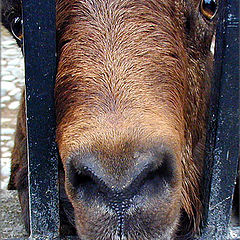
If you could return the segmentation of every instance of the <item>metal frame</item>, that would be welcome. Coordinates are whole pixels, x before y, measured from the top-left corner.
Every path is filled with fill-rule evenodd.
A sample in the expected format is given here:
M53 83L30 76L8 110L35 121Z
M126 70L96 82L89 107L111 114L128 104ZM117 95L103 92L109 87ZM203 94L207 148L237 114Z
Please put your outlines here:
M58 158L57 147L55 141L55 125L54 98L54 90L56 70L56 25L55 21L56 17L55 10L56 12L55 0L33 1L23 0L24 44L25 66L26 100L27 129L28 135L27 141L29 174L29 201L31 238L38 239L56 239L59 235L59 230L60 226L59 213L58 166Z
M212 84L209 114L208 130L206 146L205 173L206 178L204 186L205 200L205 213L202 232L202 239L230 239L233 234L233 229L231 235L229 231L229 225L231 213L232 201L237 174L239 150L239 57L239 0L224 0L220 2L219 10L221 8L216 36L215 63L214 68L215 72ZM234 230L235 235L240 232L240 228Z
M30 239L59 239L59 232L60 224L59 220L58 177L58 155L55 138L54 93L54 85L56 69L56 38L55 15L55 0L35 1L23 0L24 38L24 43L26 78L26 91L28 138L30 215L31 223L31 234ZM212 239L216 240L227 239L240 239L240 228L229 229L229 223L233 193L237 171L239 144L239 21L239 0L222 0L219 9L223 9L220 14L220 19L217 31L215 62L215 76L212 85L212 89L208 130L206 164L206 178L204 184L205 211L202 229L202 235L199 239ZM74 239L74 237L66 237L63 239Z

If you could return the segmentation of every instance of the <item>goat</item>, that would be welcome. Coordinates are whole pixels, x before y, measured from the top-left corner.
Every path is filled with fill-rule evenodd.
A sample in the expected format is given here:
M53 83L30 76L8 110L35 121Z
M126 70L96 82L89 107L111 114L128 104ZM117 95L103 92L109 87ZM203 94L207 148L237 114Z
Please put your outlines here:
M202 208L200 186L203 163L203 154L205 139L205 123L212 72L213 59L210 47L215 28L217 16L218 0L56 0L57 16L57 42L58 64L55 89L56 112L57 120L56 138L62 163L60 174L61 189L60 194L62 234L76 231L80 239L131 239L135 240L174 239L186 234L191 235L198 231L201 218ZM14 147L12 155L12 167L9 188L18 190L26 226L29 227L28 210L28 195L26 145L26 129L25 104L23 98L19 113ZM20 33L14 33L16 18L21 19L21 0L2 0L2 23L13 32L20 46Z

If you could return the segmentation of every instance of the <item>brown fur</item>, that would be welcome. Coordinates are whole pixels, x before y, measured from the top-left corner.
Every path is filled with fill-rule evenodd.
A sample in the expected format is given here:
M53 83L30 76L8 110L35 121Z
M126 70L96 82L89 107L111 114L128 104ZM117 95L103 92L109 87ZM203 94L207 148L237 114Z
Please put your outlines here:
M123 184L130 175L125 173L136 166L135 154L140 152L143 156L150 149L157 148L161 151L166 151L171 158L170 164L173 169L170 185L164 196L147 197L145 206L140 205L140 213L133 208L133 219L130 214L125 220L129 225L129 230L126 234L127 239L170 239L178 232L177 224L183 233L184 229L179 219L181 211L185 211L189 219L190 231L198 231L201 217L200 184L203 159L203 147L205 139L205 119L212 64L212 57L209 50L215 22L208 22L199 14L199 0L91 0L80 1L74 0L57 0L58 69L55 92L57 121L57 141L65 173L69 171L68 166L73 160L74 164L84 163L92 153L97 158L94 163L102 167L108 184L114 187ZM80 237L84 239L96 239L96 235L104 239L117 239L115 227L118 223L115 214L94 202L90 207L84 200L76 200L76 194L71 185L68 174L65 174L65 188L69 199L75 211L76 228ZM26 167L26 138L24 105L22 105L18 119L18 124L13 155L12 176L9 186L21 187L22 169Z

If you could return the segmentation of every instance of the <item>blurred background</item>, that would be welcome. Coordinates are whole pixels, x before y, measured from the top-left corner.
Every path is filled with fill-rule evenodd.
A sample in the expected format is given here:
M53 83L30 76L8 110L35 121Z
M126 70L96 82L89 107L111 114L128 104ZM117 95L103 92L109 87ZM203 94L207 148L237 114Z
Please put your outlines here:
M13 38L3 26L1 26L1 137L0 135L1 143L0 168L0 189L7 189L7 186L10 173L11 150L12 150L14 142L14 136L18 109L21 96L22 88L24 84L24 62L21 51Z

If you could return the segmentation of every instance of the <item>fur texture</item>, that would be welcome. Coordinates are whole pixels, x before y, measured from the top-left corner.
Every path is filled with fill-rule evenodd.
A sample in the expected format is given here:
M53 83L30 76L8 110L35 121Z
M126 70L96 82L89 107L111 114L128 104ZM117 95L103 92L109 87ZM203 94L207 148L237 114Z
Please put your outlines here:
M203 147L205 139L205 118L209 92L209 81L211 77L212 61L210 46L216 19L210 21L203 16L198 8L201 0L57 0L57 25L58 67L55 90L57 123L57 141L62 163L60 180L65 187L61 191L62 234L70 234L76 229L80 239L172 239L187 233L189 235L198 231L201 218L200 182L202 173L203 157ZM19 113L15 144L12 159L12 171L9 188L18 188L24 215L28 226L26 139L25 118L25 106L23 102ZM2 17L4 25L9 29L9 8L19 9L19 1L3 1Z

